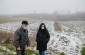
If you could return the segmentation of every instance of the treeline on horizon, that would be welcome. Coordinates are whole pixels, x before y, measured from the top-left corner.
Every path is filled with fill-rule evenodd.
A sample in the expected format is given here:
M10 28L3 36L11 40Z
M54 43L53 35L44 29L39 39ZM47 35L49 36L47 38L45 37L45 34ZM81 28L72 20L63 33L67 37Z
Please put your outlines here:
M85 12L78 12L80 13L68 14L57 14L59 13L48 14L42 13L38 14L40 13L28 14L24 14L10 15L0 15L0 18L28 18L42 20L52 20L65 21L85 21Z

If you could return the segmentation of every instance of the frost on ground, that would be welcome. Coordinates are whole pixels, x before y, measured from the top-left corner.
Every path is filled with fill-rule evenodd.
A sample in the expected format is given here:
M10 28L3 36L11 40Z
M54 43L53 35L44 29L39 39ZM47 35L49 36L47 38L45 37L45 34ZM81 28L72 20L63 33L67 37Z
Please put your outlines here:
M37 33L38 28L41 22L44 22L46 25L51 37L50 36L50 40L48 44L48 50L46 52L47 55L58 55L63 52L64 52L65 55L81 55L81 51L80 53L81 49L81 45L85 43L84 39L85 41L85 34L83 33L85 29L84 26L85 28L85 23L84 25L85 22L81 21L75 21L77 22L73 21L75 22L71 21L70 22L66 21L61 21L59 22L61 26L62 32L55 31L54 25L54 21L29 21L30 25L29 23L28 29L30 33L31 32ZM20 28L20 25L21 21L17 22L14 22L10 23L0 24L0 30L7 31L15 31L19 26Z

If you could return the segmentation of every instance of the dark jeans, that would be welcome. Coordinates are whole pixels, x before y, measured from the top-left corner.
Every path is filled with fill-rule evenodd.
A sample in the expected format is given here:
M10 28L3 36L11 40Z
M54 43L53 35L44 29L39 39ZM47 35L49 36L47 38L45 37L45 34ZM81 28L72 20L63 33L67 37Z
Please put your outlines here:
M19 55L25 55L25 49L17 50L16 48L16 54Z
M45 51L39 51L39 55L45 55Z

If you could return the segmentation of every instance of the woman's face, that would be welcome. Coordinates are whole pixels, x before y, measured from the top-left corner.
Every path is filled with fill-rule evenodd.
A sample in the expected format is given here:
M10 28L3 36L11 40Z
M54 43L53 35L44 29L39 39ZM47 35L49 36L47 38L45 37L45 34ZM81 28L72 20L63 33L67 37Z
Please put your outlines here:
M45 29L44 25L42 25L41 28L42 30Z

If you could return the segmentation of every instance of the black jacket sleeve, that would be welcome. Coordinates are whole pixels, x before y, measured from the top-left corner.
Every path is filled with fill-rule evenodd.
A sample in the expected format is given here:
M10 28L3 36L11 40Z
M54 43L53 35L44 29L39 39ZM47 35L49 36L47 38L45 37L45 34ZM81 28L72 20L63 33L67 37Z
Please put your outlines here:
M14 35L14 39L13 43L15 47L20 47L19 42L19 32L17 31L15 31Z
M39 34L40 36L39 32L37 32L36 37L36 41L39 42L40 41L39 38Z
M29 43L28 33L28 29L27 31L27 38L26 45L29 46L30 42Z
M48 43L50 39L50 35L48 31L47 33L47 37L46 35L47 40L47 44Z
M36 35L36 41L38 41L38 32Z

